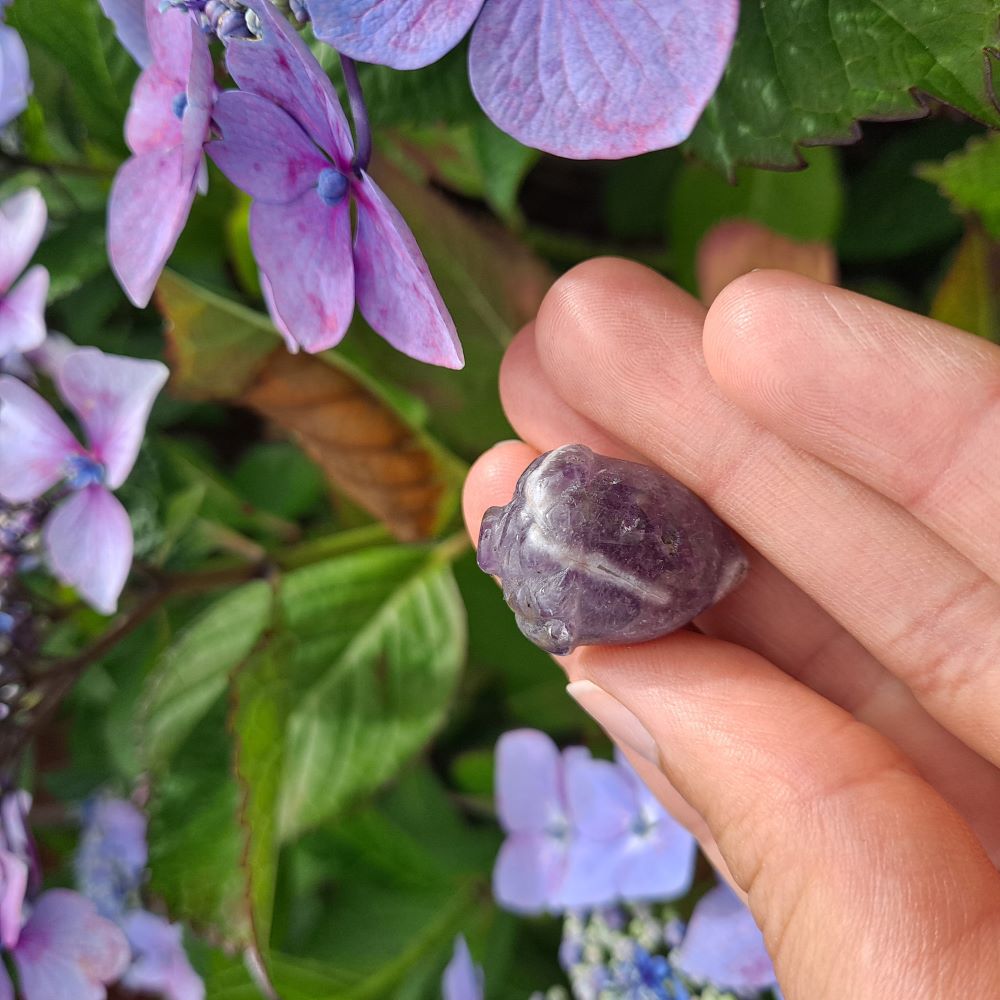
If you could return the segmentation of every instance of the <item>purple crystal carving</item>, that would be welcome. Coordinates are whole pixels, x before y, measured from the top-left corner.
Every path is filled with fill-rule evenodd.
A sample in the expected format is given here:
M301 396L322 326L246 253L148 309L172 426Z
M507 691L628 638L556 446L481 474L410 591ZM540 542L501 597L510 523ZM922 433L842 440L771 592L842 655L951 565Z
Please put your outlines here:
M539 457L520 476L511 503L485 511L477 550L479 567L500 579L506 601L514 611L519 629L533 642L550 653L563 655L580 645L637 643L661 636L682 627L734 589L746 573L748 563L733 534L694 493L665 473L639 464L598 455L583 445L566 445Z

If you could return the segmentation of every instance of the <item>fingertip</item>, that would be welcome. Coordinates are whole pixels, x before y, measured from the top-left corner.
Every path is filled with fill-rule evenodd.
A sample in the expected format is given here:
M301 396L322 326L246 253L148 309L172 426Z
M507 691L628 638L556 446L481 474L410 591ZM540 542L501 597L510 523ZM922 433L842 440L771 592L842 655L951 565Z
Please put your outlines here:
M510 501L517 480L528 464L538 456L537 451L519 440L499 442L477 459L469 471L463 490L462 504L464 517L468 532L474 543L478 541L482 517L488 507L504 505Z

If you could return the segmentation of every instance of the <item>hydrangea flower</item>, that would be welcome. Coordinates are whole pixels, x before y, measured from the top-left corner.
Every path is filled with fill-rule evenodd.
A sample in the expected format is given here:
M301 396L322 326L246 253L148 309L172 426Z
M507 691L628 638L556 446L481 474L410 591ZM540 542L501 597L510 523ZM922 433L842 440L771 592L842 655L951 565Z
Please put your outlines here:
M36 500L59 483L66 490L43 525L43 544L53 572L64 582L75 587L86 601L103 613L113 613L127 577L132 558L133 540L128 514L111 492L121 486L133 467L153 402L169 374L162 363L107 355L93 348L82 348L67 355L55 379L61 397L79 419L88 437L88 447L82 447L52 407L30 387L10 376L0 376L0 497L14 504Z
M151 60L137 80L125 124L126 142L134 155L123 164L115 178L108 204L108 246L112 267L127 295L139 307L147 306L158 278L186 222L197 190L208 183L202 148L208 139L212 105L216 94L212 62L206 39L189 15L175 8L159 13L157 0L145 0L145 20ZM134 25L132 4L110 3L104 8L118 19L119 31L129 39L129 47L144 55Z
M171 924L160 916L141 910L136 910L123 917L122 926L132 951L132 962L122 979L122 986L140 993L157 995L167 1000L205 1000L205 987L203 981L191 966L183 946L183 933L180 925Z
M25 110L32 88L27 53L20 35L11 27L3 23L4 10L13 0L0 0L0 128L4 127Z
M47 222L46 203L37 189L26 189L0 203L0 360L5 360L39 347L46 337L44 312L49 283L49 272L39 264L24 272L41 241Z
M27 888L28 868L26 862L9 850L0 847L0 946L10 949L17 943L22 924L22 908Z
M598 0L307 0L316 36L352 58L407 69L428 65L454 47L474 23L469 54L469 72L474 93L487 115L503 130L529 146L572 158L617 158L675 145L690 133L717 86L731 51L739 14L738 0L658 0L644 3Z
M726 884L719 884L705 895L696 905L681 944L671 956L674 967L696 984L708 984L742 998L754 998L764 991L776 986L776 975L761 934L748 908Z
M227 68L242 90L223 93L215 106L214 121L223 139L209 144L208 153L230 180L253 197L249 231L256 260L266 280L277 315L297 342L310 353L332 347L345 336L356 302L367 322L397 349L421 361L453 368L462 367L463 357L456 331L412 234L395 208L367 173L363 156L356 160L350 131L332 84L304 43L267 0L246 0L260 22L261 39L231 39L227 49ZM358 217L352 246L351 203Z
M148 859L146 836L147 823L144 814L127 800L103 797L89 802L84 809L84 823L74 863L77 888L94 903L101 915L116 921L122 920L127 912L136 906Z
M153 61L153 54L146 22L146 0L99 0L102 9L107 17L113 22L118 39L139 66L144 69Z
M482 968L474 964L466 942L463 936L458 936L455 941L453 957L446 968L442 982L442 990L443 1000L484 1000Z

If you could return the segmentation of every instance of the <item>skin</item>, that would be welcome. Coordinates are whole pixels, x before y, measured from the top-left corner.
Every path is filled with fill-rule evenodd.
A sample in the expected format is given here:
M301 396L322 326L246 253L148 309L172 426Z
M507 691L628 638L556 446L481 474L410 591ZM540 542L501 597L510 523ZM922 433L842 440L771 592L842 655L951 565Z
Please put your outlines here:
M541 451L579 440L598 451L658 465L697 492L742 536L751 552L752 570L741 588L696 621L703 635L687 631L634 647L584 647L559 661L572 680L590 679L630 709L657 741L663 770L632 756L638 770L747 900L766 938L787 1000L995 996L1000 985L1000 649L1000 348L942 324L812 280L777 271L757 271L730 284L708 309L650 270L620 260L595 260L573 270L552 287L535 321L510 346L501 374L501 392L509 419L522 440L498 445L476 463L466 485L465 512L474 539L485 507L508 502L518 473Z

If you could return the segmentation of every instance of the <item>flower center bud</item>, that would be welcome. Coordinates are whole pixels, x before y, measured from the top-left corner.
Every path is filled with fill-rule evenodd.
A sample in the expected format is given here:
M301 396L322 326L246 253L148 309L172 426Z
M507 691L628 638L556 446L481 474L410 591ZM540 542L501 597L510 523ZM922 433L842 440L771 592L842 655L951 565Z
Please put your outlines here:
M182 119L188 104L188 98L186 92L180 92L173 98L172 105L173 112L177 118Z
M71 490L78 491L93 485L104 485L106 472L102 464L89 456L83 455L74 455L66 460L66 484Z
M317 192L322 201L327 205L332 207L338 204L345 197L349 185L348 178L338 170L334 168L326 168L319 173L317 184Z

